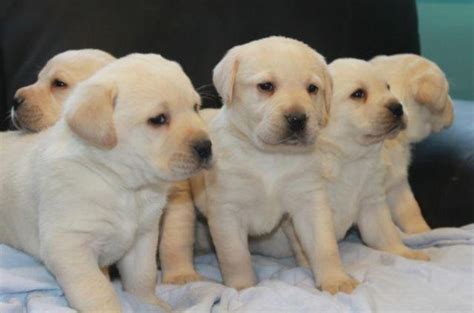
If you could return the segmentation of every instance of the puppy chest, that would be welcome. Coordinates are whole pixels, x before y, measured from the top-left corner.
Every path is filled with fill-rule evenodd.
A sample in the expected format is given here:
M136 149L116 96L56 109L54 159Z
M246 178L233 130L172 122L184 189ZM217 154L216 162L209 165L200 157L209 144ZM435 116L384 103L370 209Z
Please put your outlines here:
M261 235L269 232L277 226L284 214L288 213L291 208L288 204L289 200L297 198L301 188L305 189L304 183L307 177L314 177L311 171L305 169L312 168L310 160L297 155L278 155L264 154L250 150L246 150L246 156L241 151L233 154L231 158L221 159L217 161L218 166L214 173L216 178L211 182L212 186L208 191L208 195L217 200L222 205L229 205L238 210L241 223L246 227L250 235Z
M283 216L284 212L281 208L281 203L279 203L273 199L267 199L259 200L259 203L253 206L253 210L247 214L246 214L245 218L249 235L257 236L271 232L278 224Z
M250 235L259 235L270 232L280 221L284 213L286 213L282 200L282 195L285 191L284 182L270 179L260 176L259 178L255 177L253 179L241 180L239 184L240 188L235 190L234 200L241 212L242 220L246 225Z
M128 251L132 248L136 241L138 236L146 232L152 231L158 227L159 220L161 209L165 203L164 197L158 197L153 193L146 193L145 197L143 194L124 197L121 202L122 205L120 209L116 210L114 217L110 219L109 226L103 225L103 242L98 242L101 246L100 263L107 264L115 262L121 258Z
M401 151L395 151L389 155L384 159L385 179L385 188L388 190L392 188L407 178L407 171L409 164L409 156ZM387 153L393 152L389 150Z
M367 185L367 181L370 170L363 162L358 162L342 168L339 176L335 180L328 184L328 189L330 197L330 201L331 207L334 213L333 217L338 239L342 238L347 230L349 228L356 222L360 207L360 199L363 192Z
M136 223L129 221L122 221L108 225L104 225L102 229L103 231L102 236L97 236L95 243L97 247L99 258L99 264L105 266L113 263L121 259L126 252L131 248L135 240L137 229Z

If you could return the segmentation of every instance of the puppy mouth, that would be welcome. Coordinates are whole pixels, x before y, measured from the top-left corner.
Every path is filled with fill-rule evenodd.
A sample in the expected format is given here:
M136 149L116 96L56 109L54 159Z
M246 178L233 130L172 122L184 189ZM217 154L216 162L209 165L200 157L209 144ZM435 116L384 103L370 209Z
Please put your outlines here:
M211 158L206 160L200 161L179 162L179 163L174 165L173 168L173 172L184 179L186 179L190 177L195 175L202 170L206 170L211 169L214 163Z
M26 127L23 126L20 119L18 119L18 118L13 110L12 110L10 119L11 121L11 123L16 130L26 131L31 132L36 132L33 129Z
M274 142L270 142L260 136L257 136L259 140L266 145L273 146L308 146L314 143L314 140L309 140L306 135L297 134L293 133L288 136Z
M305 136L299 136L294 134L282 140L281 144L285 145L294 146L305 146L308 144Z
M214 159L212 158L208 158L208 159L201 161L198 167L197 166L197 171L203 169L207 170L212 168L214 164Z
M37 132L33 129L28 127L24 127L21 122L16 116L12 116L11 119L12 124L16 130L18 130L30 132Z
M406 128L406 123L401 120L400 120L386 128L382 133L372 134L366 135L367 139L368 139L372 142L374 142L382 140L386 138L390 139L396 137L400 131Z
M22 130L24 128L21 125L21 124L16 116L12 110L10 121L11 119L11 122L14 128L18 130Z
M12 108L10 114L10 119L11 123L17 130L21 130L31 132L37 132L46 126L42 122L43 116L42 112L38 110L32 110L30 107L30 110L25 110L21 108L17 110ZM23 106L27 103L23 100L22 104ZM27 126L23 125L26 123ZM43 127L40 126L43 125Z
M386 131L386 136L389 136L397 132L402 129L403 129L402 124L400 123L398 123L388 129L387 133Z

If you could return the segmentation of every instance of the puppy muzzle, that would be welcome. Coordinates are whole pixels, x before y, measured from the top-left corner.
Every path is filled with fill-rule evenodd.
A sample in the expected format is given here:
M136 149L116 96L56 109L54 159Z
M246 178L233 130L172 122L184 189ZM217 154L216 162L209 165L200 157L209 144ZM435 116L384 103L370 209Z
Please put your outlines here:
M194 154L200 164L200 167L205 168L210 168L212 165L212 142L208 139L202 139L204 140L199 140L194 142L191 146Z
M389 118L392 122L387 125L384 132L386 137L390 139L396 137L401 130L405 129L407 125L406 118L402 104L398 102L391 102L387 107L388 111L390 112L389 115L392 118Z
M285 115L285 118L287 123L288 131L295 134L301 133L305 131L307 123L308 118L306 114L302 113L293 113Z
M24 102L24 98L18 97L14 97L12 102L12 106L13 110L17 110L22 104Z

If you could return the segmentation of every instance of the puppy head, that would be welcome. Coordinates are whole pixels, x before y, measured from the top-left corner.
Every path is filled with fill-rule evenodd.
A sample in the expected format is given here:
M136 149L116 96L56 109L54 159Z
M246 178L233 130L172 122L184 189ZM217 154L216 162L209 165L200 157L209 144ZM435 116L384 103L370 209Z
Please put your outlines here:
M329 70L332 75L334 83L333 103L330 122L339 130L340 134L346 137L351 136L360 144L366 145L373 144L380 142L387 138L392 138L396 136L400 130L406 128L406 118L401 104L390 91L390 88L385 79L377 73L373 65L365 61L354 59L339 59L329 64Z
M453 120L453 106L452 101L449 95L449 84L444 74L436 64L422 57L411 54L402 54L390 56L380 56L373 59L371 61L380 73L384 75L391 87L392 92L401 100L407 112L408 120L408 126L406 132L410 142L415 142L423 139L433 132L437 132L451 125Z
M211 144L204 123L198 114L200 99L191 82L178 64L167 60L158 55L150 54L133 54L120 59L99 71L95 75L78 86L66 103L66 121L72 131L88 144L107 151L112 161L116 156L120 163L130 168L136 168L138 172L143 171L147 178L152 173L162 180L172 181L186 179L202 168L210 166L212 158Z
M80 82L88 78L98 70L115 59L108 53L99 50L89 49L82 50L72 50L61 53L52 58L48 62L38 75L38 79L34 84L18 89L15 95L11 115L13 124L18 128L27 129L31 131L39 131L53 125L59 118L62 108L64 102L76 85Z
M269 37L232 48L214 69L213 81L227 108L232 124L236 127L260 149L274 151L297 151L311 147L319 130L326 125L329 115L332 84L325 60L322 56L305 44L296 40L282 37Z

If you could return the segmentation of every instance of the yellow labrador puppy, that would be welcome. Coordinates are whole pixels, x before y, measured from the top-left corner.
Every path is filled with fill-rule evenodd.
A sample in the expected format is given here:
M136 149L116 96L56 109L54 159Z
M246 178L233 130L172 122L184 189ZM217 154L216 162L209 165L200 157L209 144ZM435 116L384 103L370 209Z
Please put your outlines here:
M70 50L59 54L50 59L38 75L38 79L34 84L18 89L15 95L11 115L12 123L19 129L25 129L36 132L51 126L59 119L63 104L77 84L93 75L97 71L115 59L113 56L103 51L94 49L83 49L79 50Z
M163 283L170 284L183 284L195 281L205 280L195 269L193 264L195 237L196 230L195 225L196 212L191 187L191 182L188 180L173 184L171 188L168 197L168 201L161 220L161 230L159 246L159 259L162 272L161 278ZM205 109L198 112L208 126L215 116L219 113L219 109ZM202 205L206 201L204 197L205 192L200 189L204 186L200 186L201 180L193 182L195 197L201 196L199 201ZM198 223L199 230L207 231L207 226ZM203 245L210 243L211 239L205 236L205 240L201 240ZM204 252L209 252L210 248L206 248Z
M225 284L238 289L254 286L257 281L252 266L248 243L248 236L258 236L269 233L277 227L285 215L290 214L296 222L296 231L303 240L305 253L310 257L312 268L324 289L336 289L353 281L343 270L338 255L337 245L334 238L331 253L318 253L326 245L331 245L325 231L324 224L331 219L331 213L326 203L326 193L318 177L314 152L316 137L326 125L329 115L331 91L331 81L324 58L302 42L282 37L269 37L232 48L214 69L214 83L225 104L222 110L209 112L211 138L215 147L216 165L213 169L191 180L193 200L196 206L207 218ZM192 265L188 261L187 272L191 272ZM171 251L165 255L176 257Z
M438 132L452 124L453 118L453 105L449 94L449 84L444 74L436 64L422 57L411 54L403 54L390 56L379 56L370 61L380 73L384 75L391 88L393 94L401 100L408 116L408 128L394 139L385 141L383 152L383 156L386 166L387 177L385 182L387 195L387 201L394 221L405 233L417 233L431 230L422 215L420 208L411 190L408 180L408 169L411 158L411 144L418 142L428 137L431 133Z
M329 65L334 84L334 90L329 124L321 133L317 141L318 149L314 155L319 161L321 179L324 181L329 194L329 204L334 215L325 221L325 228L323 234L326 238L327 245L318 247L320 254L327 254L338 250L333 245L332 235L338 240L343 239L348 229L354 224L358 226L363 240L370 247L413 259L428 260L428 256L422 252L411 250L403 244L393 223L386 203L384 186L385 170L381 157L384 140L395 137L406 125L406 118L402 106L390 91L385 79L376 70L374 66L367 62L354 59L339 59ZM290 247L282 232L287 235L299 264L305 266L312 265L311 257L304 248L306 239L292 229L300 225L293 217L292 225L288 220L283 223L283 232L279 230L272 236L252 243L252 251L278 257L291 255ZM356 284L337 289L332 288L328 290L333 293L340 291L350 292ZM314 206L313 210L317 211L322 209Z
M39 133L9 132L0 134L2 157L0 164L0 242L25 251L41 260L56 277L72 307L82 312L122 312L119 301L110 282L99 269L116 262L122 278L124 289L146 302L167 306L154 295L157 274L156 255L158 236L158 222L170 185L175 181L186 179L208 165L212 156L211 145L203 122L196 111L200 100L189 79L178 64L152 54L147 55L133 54L113 62L77 86L65 105L64 115L55 125Z

